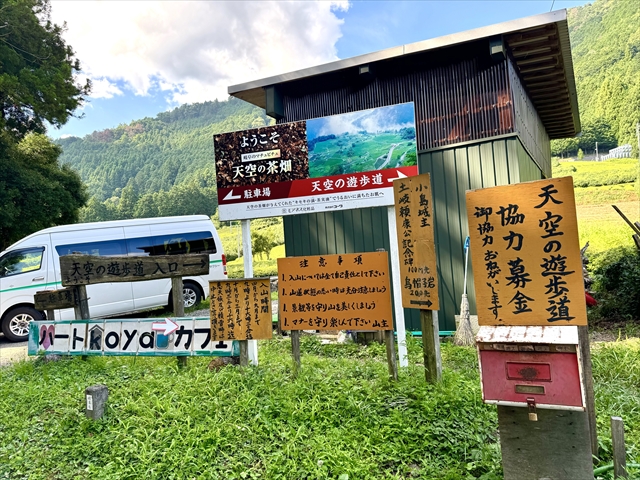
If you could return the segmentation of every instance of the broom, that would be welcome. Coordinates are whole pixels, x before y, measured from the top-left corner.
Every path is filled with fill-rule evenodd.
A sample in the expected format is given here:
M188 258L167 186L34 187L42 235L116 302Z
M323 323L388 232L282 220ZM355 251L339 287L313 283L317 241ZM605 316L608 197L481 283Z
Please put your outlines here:
M470 321L469 307L467 293L467 273L470 237L467 237L464 244L465 256L464 282L460 310L460 319L454 338L454 344L464 346L473 345L475 341Z

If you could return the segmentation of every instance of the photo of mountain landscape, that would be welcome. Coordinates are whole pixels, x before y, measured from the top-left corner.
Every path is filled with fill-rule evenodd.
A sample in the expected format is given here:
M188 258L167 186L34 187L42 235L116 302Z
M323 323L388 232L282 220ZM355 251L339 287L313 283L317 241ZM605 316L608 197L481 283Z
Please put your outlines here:
M307 138L309 149L309 172L311 178L416 165L416 141L414 107L412 102L397 105L331 116L307 121Z

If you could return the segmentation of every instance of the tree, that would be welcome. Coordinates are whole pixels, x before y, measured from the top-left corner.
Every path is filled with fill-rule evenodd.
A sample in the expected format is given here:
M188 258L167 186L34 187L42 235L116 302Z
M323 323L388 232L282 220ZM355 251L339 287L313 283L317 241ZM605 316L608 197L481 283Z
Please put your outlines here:
M80 85L75 82L73 74L81 70L72 50L62 39L62 28L51 23L49 0L0 0L0 161L2 165L0 173L0 247L4 248L22 237L42 228L77 221L78 211L87 201L86 191L78 175L67 166L57 162L62 150L44 135L47 123L59 127L66 122L83 100L83 96L89 93L90 84Z
M2 249L32 232L58 224L75 223L78 219L78 210L88 201L85 188L78 174L65 165L59 166L60 147L52 143L50 139L44 135L32 132L16 144L5 131L0 131L0 154L4 166L0 170L0 210L0 245Z
M263 254L266 254L268 260L270 257L271 249L277 246L277 242L273 239L271 235L253 232L251 236L252 236L252 248L253 254L260 254L260 258L263 258Z
M0 77L0 128L19 139L31 132L46 133L45 121L57 127L66 123L76 109L82 104L83 98L90 90L90 81L82 85L75 83L74 74L80 71L80 65L70 46L66 45L62 37L63 28L50 22L50 0L0 0Z

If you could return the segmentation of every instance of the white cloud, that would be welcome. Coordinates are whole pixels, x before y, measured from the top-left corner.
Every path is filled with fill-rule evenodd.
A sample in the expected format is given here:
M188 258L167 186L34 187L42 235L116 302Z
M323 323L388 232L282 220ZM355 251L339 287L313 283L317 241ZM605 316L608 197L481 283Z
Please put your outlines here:
M115 83L140 95L146 95L153 89L167 92L173 104L227 98L227 86L331 61L337 60L335 44L340 37L342 21L336 15L336 10L346 10L349 6L347 1L243 1L239 2L135 1L58 1L52 2L52 15L55 23L67 22L66 41L72 46L81 62L84 71L94 82L93 98L108 98L124 93Z

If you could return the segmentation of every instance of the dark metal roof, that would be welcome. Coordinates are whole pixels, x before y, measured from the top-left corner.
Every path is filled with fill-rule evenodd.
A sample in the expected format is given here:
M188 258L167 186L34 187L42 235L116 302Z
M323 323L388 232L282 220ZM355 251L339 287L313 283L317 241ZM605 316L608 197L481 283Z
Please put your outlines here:
M575 82L566 14L566 9L543 14L519 19L371 53L228 87L229 94L261 107L266 108L265 87L293 82L298 84L310 81L317 85L318 81L324 81L323 77L335 79L337 74L361 65L372 64L378 71L385 68L385 61L418 56L422 60L446 48L502 36L507 50L519 72L525 88L533 103L551 139L575 136L580 130L580 123ZM457 60L452 56L451 63Z

